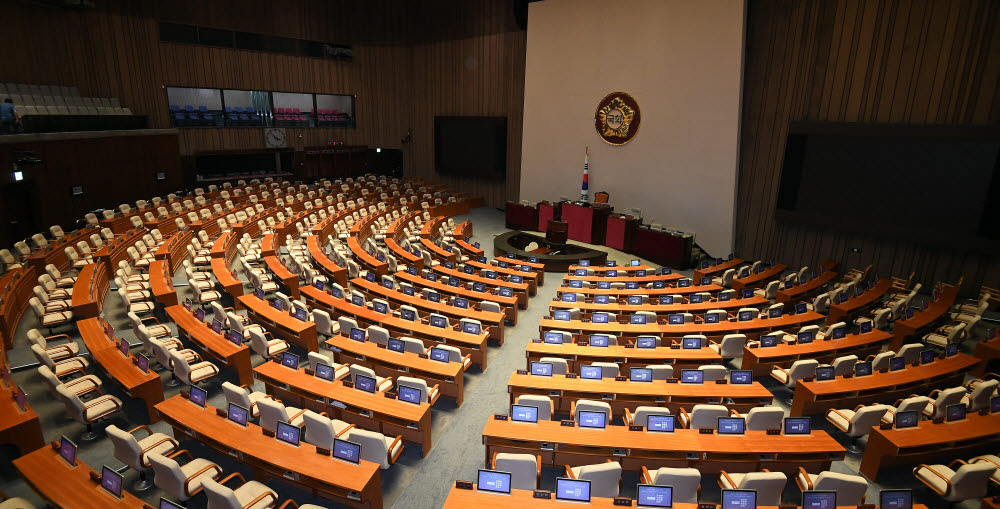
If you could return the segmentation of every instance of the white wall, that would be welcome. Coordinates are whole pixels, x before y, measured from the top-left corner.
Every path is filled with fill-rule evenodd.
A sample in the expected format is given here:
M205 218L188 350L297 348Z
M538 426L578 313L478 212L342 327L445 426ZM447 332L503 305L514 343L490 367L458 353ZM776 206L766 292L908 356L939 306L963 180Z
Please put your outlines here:
M712 256L724 256L732 250L741 99L745 1L741 0L548 0L529 4L520 198L535 201L579 197L585 145L590 145L590 193L607 190L617 211L640 207L644 218L697 234L696 242ZM608 145L596 134L593 118L598 103L606 94L619 90L630 93L640 105L641 125L633 141L623 146Z

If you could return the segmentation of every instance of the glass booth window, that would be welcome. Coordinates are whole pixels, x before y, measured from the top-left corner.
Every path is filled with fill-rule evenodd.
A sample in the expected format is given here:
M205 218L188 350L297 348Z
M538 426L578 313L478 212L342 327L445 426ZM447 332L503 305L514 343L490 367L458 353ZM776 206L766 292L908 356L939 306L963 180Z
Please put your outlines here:
M321 127L342 127L351 128L355 127L354 118L354 97L351 95L338 95L316 94L317 125Z
M166 87L171 124L176 127L211 127L223 125L223 110L221 92L217 89L177 87Z
M225 107L225 126L266 126L271 125L271 108L269 92L263 91L235 90L222 90Z
M298 93L273 92L273 105L274 125L279 126L285 126L314 127L316 124L314 112L313 98L313 94Z

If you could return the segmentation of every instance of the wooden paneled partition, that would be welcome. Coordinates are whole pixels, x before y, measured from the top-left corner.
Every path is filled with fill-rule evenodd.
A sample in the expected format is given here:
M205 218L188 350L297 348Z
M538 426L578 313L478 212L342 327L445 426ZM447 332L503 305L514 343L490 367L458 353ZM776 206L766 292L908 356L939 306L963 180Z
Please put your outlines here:
M979 284L1000 285L1000 258L971 252L923 248L918 239L899 241L776 223L774 213L788 124L795 121L999 126L1000 118L1000 2L993 0L940 0L932 2L901 0L753 0L749 1L741 138L741 159L737 203L737 252L742 258L774 259L796 267L832 257L845 268L873 266L879 274L907 277L912 270L925 285L937 281L955 282L965 275L964 295L978 292ZM917 217L934 211L933 197L928 197L899 212ZM867 189L859 182L858 191L874 198L892 189Z

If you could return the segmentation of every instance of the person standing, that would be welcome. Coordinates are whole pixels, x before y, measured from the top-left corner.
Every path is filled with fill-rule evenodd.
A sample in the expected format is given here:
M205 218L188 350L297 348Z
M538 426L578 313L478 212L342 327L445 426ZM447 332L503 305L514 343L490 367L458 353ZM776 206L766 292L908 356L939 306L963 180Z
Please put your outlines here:
M0 134L11 134L15 132L18 120L18 113L11 98L6 98L2 104L0 104Z

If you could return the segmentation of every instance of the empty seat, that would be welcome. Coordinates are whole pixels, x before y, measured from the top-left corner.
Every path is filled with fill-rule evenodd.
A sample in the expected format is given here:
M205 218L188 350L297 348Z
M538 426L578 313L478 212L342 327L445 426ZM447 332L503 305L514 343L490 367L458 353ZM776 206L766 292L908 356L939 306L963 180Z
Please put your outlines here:
M677 503L695 504L699 501L701 475L700 470L693 468L683 468L663 467L651 472L644 466L642 466L640 479L643 484L659 485L672 487L672 502Z
M864 503L868 484L867 480L863 476L843 474L830 471L825 471L816 475L810 474L803 468L799 466L799 471L795 479L800 491L812 490L825 491L835 491L837 495L837 506L855 506Z
M590 495L596 497L612 498L618 496L621 479L622 468L620 463L609 460L603 463L573 467L567 465L564 469L564 476L571 479L589 480L591 485Z
M981 498L986 495L990 480L996 469L996 465L986 462L967 463L959 458L948 465L934 464L930 465L922 464L913 469L913 473L916 478L948 502L955 502L975 498ZM952 469L958 466L957 470Z
M782 495L787 478L784 473L767 471L743 473L729 473L723 470L719 476L718 485L723 489L756 490L757 494L756 500L758 506L776 506L780 504Z
M541 471L541 460L540 456L529 454L501 453L495 452L491 460L491 469L504 472L509 472L511 475L511 488L523 490L532 490L537 489Z

